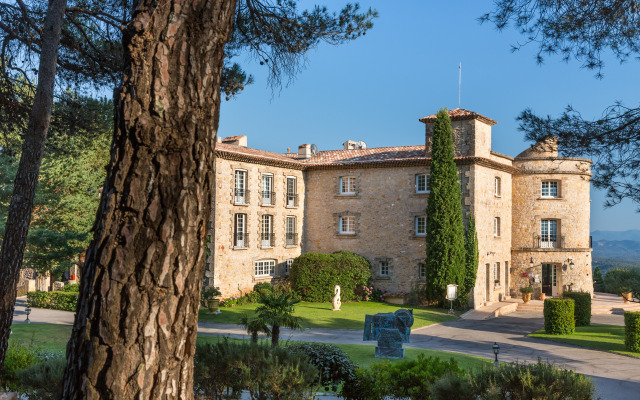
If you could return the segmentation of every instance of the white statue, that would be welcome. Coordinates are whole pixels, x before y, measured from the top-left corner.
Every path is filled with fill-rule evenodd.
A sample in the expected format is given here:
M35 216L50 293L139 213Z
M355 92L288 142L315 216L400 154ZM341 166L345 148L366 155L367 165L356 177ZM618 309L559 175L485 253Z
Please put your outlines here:
M339 311L340 309L341 304L340 293L340 286L338 285L336 285L334 289L335 295L334 295L332 303L333 303L333 311Z

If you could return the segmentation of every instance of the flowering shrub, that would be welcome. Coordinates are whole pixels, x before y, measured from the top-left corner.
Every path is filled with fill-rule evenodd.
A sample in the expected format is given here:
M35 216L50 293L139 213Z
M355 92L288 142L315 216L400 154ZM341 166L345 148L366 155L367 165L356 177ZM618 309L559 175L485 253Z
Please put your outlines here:
M374 288L374 286L369 286L365 285L361 288L360 295L362 300L365 301L384 302L384 293L382 290Z

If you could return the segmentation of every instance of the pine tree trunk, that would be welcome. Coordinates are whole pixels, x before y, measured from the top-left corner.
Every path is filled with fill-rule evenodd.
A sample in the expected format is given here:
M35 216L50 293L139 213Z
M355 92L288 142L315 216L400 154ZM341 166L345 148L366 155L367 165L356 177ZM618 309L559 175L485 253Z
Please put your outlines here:
M125 67L123 84L117 100L115 128L110 166L94 228L94 238L87 251L75 323L67 351L67 363L63 384L63 399L191 399L193 395L193 366L201 285L206 254L206 237L214 178L214 149L219 113L220 96L219 89L225 45L230 35L236 0L169 0L165 2L141 0L123 37Z
M7 350L16 297L16 288L18 281L27 239L34 199L45 142L50 123L51 117L58 48L67 0L51 0L44 23L44 29L41 36L41 50L38 74L38 82L27 129L22 147L22 153L14 184L0 255L0 371L4 370L4 362Z

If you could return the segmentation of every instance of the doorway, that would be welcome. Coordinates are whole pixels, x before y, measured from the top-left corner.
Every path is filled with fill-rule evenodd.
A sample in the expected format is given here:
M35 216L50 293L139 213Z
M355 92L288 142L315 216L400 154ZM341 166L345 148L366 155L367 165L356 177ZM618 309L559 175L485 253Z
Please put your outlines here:
M553 296L557 295L557 265L553 264L548 264L542 263L542 291L545 295L549 296Z

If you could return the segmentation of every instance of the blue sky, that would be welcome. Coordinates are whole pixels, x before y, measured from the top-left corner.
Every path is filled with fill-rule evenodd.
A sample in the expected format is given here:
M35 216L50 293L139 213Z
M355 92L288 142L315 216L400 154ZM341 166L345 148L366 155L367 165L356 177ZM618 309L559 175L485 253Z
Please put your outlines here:
M613 57L605 58L604 80L595 79L593 71L581 69L578 61L565 63L557 56L548 57L543 65L538 65L534 59L537 47L529 46L515 53L510 52L511 44L524 41L512 28L499 33L491 24L480 25L477 18L492 7L492 1L360 1L362 8L374 7L380 13L369 33L353 42L339 46L322 45L308 54L306 66L290 85L274 95L268 86L266 69L240 55L236 60L255 77L255 82L236 98L222 104L219 133L221 137L247 134L249 147L284 153L289 146L294 152L301 143L316 143L320 150L339 149L346 139L363 140L370 147L419 144L424 143L424 128L419 118L433 113L442 107L456 108L458 104L458 64L462 62L462 108L473 110L499 122L493 127L492 146L495 151L514 156L529 146L517 128L516 116L527 106L540 114L558 115L569 103L589 118L598 117L605 108L617 100L635 106L640 96L640 61L620 65ZM609 209L603 209L604 193L592 189L591 230L623 230L640 228L640 216L629 201ZM324 1L328 7L339 7L343 1Z

